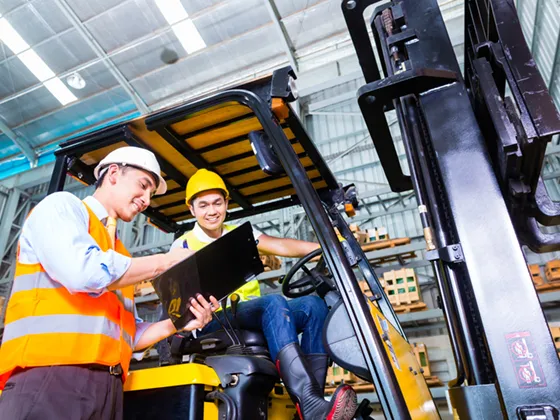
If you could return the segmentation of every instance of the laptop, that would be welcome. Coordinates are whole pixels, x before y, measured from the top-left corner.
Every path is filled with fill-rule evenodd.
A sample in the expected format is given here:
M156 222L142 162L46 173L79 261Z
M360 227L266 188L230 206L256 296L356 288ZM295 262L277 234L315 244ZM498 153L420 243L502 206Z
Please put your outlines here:
M211 295L221 301L248 282L254 280L256 276L265 270L260 259L250 222L246 222L167 270L155 278L152 282L156 292L159 297L164 309L168 314L177 330L181 330L195 317L190 310L191 300L201 293L207 300Z

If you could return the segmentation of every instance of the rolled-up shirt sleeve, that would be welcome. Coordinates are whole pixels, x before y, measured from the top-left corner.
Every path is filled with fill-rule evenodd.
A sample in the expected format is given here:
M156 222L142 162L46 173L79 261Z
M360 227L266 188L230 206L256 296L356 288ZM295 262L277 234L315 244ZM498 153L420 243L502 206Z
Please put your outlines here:
M143 321L143 319L139 317L137 309L135 304L134 309L134 314L136 325L136 330L134 340L134 345L133 349L136 348L142 336L147 329L153 323ZM132 358L137 361L141 361L146 353L152 346L144 349L140 349L137 351L132 353Z
M128 269L131 263L131 258L110 250L103 252L88 231L89 215L83 203L75 196L66 192L60 192L48 196L36 206L24 225L22 232L22 242L20 246L20 262L25 263L40 262L47 273L51 278L60 283L72 293L86 292L94 296L102 294L110 284L119 279Z
M135 349L141 337L146 330L152 323L148 322L146 322L141 318L139 317L136 306L135 304L134 309L134 313L136 324L136 331L134 341L134 347Z

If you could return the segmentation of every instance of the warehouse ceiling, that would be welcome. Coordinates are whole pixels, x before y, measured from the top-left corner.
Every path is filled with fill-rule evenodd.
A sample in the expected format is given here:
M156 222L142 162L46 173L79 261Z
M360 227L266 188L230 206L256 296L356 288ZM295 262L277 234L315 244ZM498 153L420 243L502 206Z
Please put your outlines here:
M287 49L303 55L337 43L337 37L346 37L339 1L311 0L284 0L275 2L259 0L96 0L0 0L0 129L5 133L0 139L0 159L5 162L24 151L28 158L36 159L45 147L84 129L98 126L118 118L127 118L266 73L289 62Z
M0 179L52 160L52 152L60 141L86 131L143 114L267 74L276 68L289 64L297 67L300 75L326 63L334 62L354 53L340 8L341 0L16 0L0 0L0 133ZM438 0L456 50L461 54L463 0ZM538 3L553 4L545 0L519 0L519 8L524 7L536 25L538 13L544 14L541 24L550 24L549 10L540 11ZM552 54L550 75L556 74ZM549 36L559 36L556 29Z

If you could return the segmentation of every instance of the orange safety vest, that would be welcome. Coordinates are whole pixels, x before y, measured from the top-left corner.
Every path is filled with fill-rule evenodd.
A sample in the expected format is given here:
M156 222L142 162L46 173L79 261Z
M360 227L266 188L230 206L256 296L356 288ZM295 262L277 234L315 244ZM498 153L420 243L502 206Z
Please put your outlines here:
M121 364L124 372L122 378L126 379L132 353L136 328L134 313L134 287L130 286L113 292L109 291L98 297L93 297L84 292L72 294L61 284L49 277L41 264L20 264L18 254L12 291L5 314L5 325L2 344L0 348L0 389L1 391L14 369L32 367L59 365L98 364L110 366ZM111 248L111 239L105 227L86 204L89 215L89 232L103 252ZM130 255L118 238L115 244L115 251L126 256Z

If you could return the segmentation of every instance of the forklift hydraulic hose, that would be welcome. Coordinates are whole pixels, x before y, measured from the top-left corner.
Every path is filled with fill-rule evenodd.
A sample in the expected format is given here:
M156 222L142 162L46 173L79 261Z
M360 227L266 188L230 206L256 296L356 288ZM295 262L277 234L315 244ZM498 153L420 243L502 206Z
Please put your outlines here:
M224 403L226 408L225 418L229 420L238 420L237 409L235 403L231 397L222 392L218 391L213 391L208 393L206 397L207 401L211 402L215 400L218 400Z

